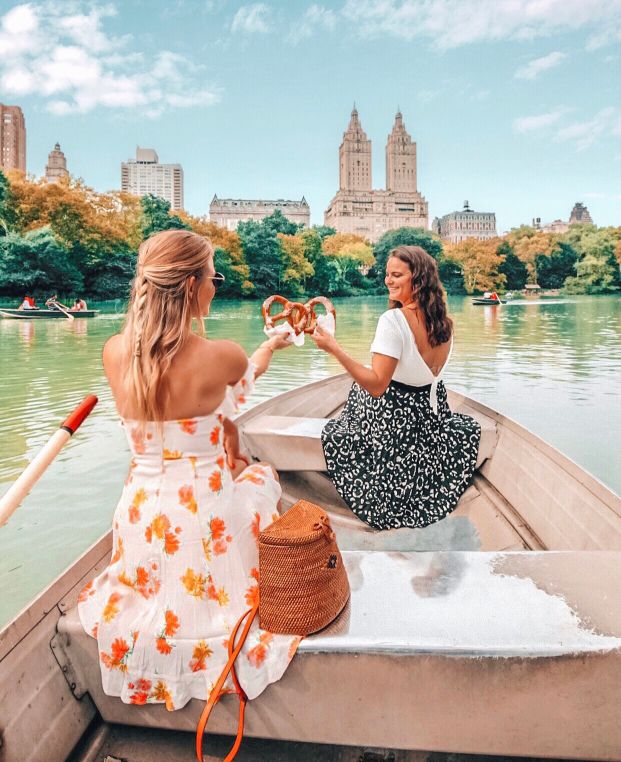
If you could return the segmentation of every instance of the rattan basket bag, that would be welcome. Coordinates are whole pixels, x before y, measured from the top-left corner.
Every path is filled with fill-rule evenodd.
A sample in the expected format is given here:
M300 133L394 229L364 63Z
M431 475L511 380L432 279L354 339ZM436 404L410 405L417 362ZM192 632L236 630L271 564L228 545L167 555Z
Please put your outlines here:
M230 672L240 703L238 730L235 744L223 762L230 762L236 755L243 737L244 714L247 698L239 683L234 665L258 611L261 628L273 633L307 635L322 629L332 622L345 606L350 594L348 577L326 512L315 504L301 500L278 519L259 534L259 603L239 619L229 639L229 659L210 695L197 727L196 744L197 759L202 762L202 738L211 711L223 694L222 690ZM238 642L237 635L243 624L243 630Z

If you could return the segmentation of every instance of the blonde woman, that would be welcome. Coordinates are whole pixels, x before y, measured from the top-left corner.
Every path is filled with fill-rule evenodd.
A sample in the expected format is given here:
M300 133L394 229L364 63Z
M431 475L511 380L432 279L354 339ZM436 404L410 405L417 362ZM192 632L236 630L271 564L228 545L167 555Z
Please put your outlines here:
M104 692L132 704L165 703L169 711L183 706L192 698L206 699L227 660L227 639L235 622L257 597L258 558L256 539L260 528L272 522L282 490L268 463L241 468L235 427L228 418L251 390L256 377L267 370L273 351L288 345L277 337L263 343L249 361L241 347L232 341L205 339L201 317L207 315L221 276L214 271L212 245L193 232L176 230L157 233L141 244L125 328L106 343L103 354L104 367L133 455L125 486L113 520L113 553L109 567L80 593L79 612L84 629L98 641ZM281 678L299 639L263 632L256 623L236 664L241 685L251 699L269 684ZM191 331L194 318L200 333Z

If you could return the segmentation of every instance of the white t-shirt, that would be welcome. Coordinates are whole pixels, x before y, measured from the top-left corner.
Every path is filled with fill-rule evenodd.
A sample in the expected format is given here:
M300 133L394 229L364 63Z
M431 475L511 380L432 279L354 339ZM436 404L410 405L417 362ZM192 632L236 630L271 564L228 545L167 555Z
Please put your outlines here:
M393 374L392 380L416 387L431 385L430 402L432 409L437 413L437 386L449 361L453 346L452 337L448 356L439 373L435 376L423 359L419 351L412 331L405 317L400 309L391 309L382 314L379 319L374 339L371 346L371 352L385 355L398 359L398 363Z

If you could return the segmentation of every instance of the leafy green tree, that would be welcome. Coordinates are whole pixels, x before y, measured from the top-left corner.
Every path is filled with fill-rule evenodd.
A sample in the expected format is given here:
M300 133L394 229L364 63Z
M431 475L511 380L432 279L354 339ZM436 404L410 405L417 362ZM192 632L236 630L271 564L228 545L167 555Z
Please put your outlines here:
M297 296L301 296L306 290L306 283L314 274L314 268L307 258L305 252L305 243L303 238L299 235L288 235L280 233L277 236L280 243L283 259L283 283L286 284L287 290Z
M276 210L269 216L263 219L262 223L267 231L274 235L280 234L289 235L295 235L303 226L292 222L286 218L280 210Z
M441 241L423 228L402 227L385 233L374 246L373 251L376 262L369 275L379 283L383 281L387 259L390 251L397 246L406 245L415 245L421 247L438 261L443 250Z
M151 194L141 197L142 219L142 235L144 240L153 234L164 230L175 229L190 229L190 225L182 220L179 216L171 212L171 206L169 202Z
M579 258L578 254L569 243L559 242L556 248L550 256L541 255L537 255L535 262L536 269L538 276L538 284L543 288L549 288L558 289L563 287L566 279L575 275L575 267Z
M131 249L127 244L121 243L114 246L108 245L104 246L94 243L89 246L82 246L80 263L84 278L84 290L90 296L103 299L112 298L128 298L132 279L134 275L136 263L136 251Z
M310 229L317 234L322 241L327 237L334 236L337 232L335 228L329 226L321 225L315 225Z
M259 222L253 221L239 222L237 230L246 262L250 269L250 279L255 287L255 293L261 297L279 292L282 282L283 257L280 243L275 232L263 220Z
M0 293L9 296L21 295L25 293L36 294L43 296L52 292L67 296L81 291L83 287L83 278L67 250L54 235L50 228L42 228L28 232L22 236L12 233L0 238Z
M526 284L528 279L528 269L524 263L514 252L510 243L505 240L498 246L497 253L505 257L498 269L499 273L504 274L506 278L506 288L509 290L522 290Z
M0 169L0 236L4 235L8 235L9 229L9 208L10 188L10 184L5 174Z
M246 264L242 264L236 263L229 251L220 247L216 247L214 257L215 270L221 273L225 276L225 281L219 288L218 293L223 296L230 298L243 295L247 296L253 293L255 289L253 284L248 278L248 268Z
M565 287L568 293L579 294L598 294L618 292L621 287L621 278L618 264L614 256L604 257L588 254L576 264L576 277L566 278Z
M460 263L456 260L443 253L438 262L438 268L441 281L446 291L451 294L466 294L463 269Z

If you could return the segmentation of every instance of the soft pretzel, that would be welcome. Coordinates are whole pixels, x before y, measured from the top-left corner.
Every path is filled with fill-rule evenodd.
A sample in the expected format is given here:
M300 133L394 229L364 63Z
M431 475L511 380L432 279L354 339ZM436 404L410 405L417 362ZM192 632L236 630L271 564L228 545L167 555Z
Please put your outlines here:
M308 320L308 312L306 308L302 303L296 302L291 302L279 295L272 295L265 300L262 306L262 315L267 329L272 329L277 322L286 320L293 328L297 336L305 330ZM270 311L273 303L278 303L283 305L283 311L272 316Z
M283 320L287 320L291 314L292 303L280 295L272 295L263 302L262 309L262 315L266 328L270 329L275 327L275 323ZM283 311L272 316L270 312L272 306L275 302L283 305Z
M293 328L297 336L305 330L309 319L309 315L306 307L304 304L297 302L290 302L291 310L288 321Z
M331 314L336 322L336 311L331 301L327 297L319 296L311 299L304 305L308 314L308 319L307 324L304 330L307 333L313 333L317 324L317 315L315 311L315 306L321 304L324 308L327 314Z

